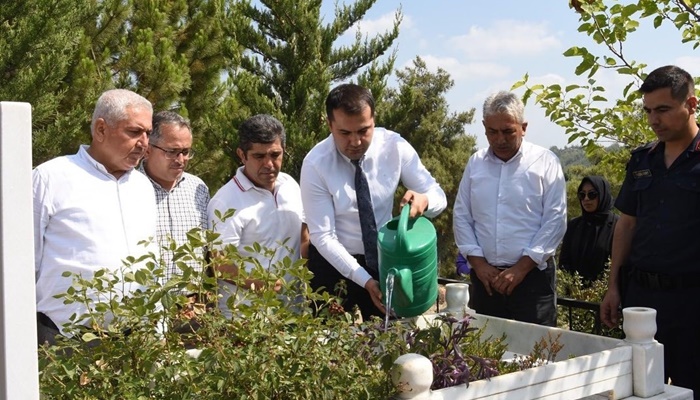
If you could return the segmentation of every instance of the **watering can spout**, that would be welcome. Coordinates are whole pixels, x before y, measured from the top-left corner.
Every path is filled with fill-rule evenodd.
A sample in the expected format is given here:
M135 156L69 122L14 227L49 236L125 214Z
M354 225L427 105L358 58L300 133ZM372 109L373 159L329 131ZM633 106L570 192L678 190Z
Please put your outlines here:
M397 268L391 268L388 272L388 274L394 275L395 279L394 286L395 294L400 302L407 304L414 303L413 278L412 270L407 268L395 269Z

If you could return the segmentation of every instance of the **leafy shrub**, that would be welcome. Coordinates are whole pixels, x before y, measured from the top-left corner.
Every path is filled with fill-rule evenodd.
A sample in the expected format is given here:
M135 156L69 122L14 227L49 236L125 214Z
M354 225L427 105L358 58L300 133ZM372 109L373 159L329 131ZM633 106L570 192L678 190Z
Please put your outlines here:
M331 296L312 293L308 286L310 275L302 260L293 263L288 256L270 271L253 259L244 258L230 246L221 252L222 256L208 261L198 257L194 249L215 244L219 236L213 232L192 230L188 235L189 242L180 247L170 244L175 253L174 259L183 274L163 283L163 269L152 254L139 259L128 258L124 267L123 281L114 273L99 271L91 281L74 275L74 286L62 296L67 307L74 303L84 303L92 306L86 315L73 315L73 324L66 328L74 338L59 338L59 346L40 348L40 378L42 397L48 399L184 399L195 398L218 399L331 399L344 392L349 398L389 398L393 389L386 374L382 369L381 354L374 357L357 357L358 349L368 347L369 337L361 334L363 328L354 324L349 314L327 319L316 318L311 311L310 302L314 302L322 309L332 302ZM216 307L208 307L207 302L216 299L217 279L188 267L187 260L197 260L205 271L214 264L224 262L251 263L255 265L249 277L271 284L286 275L290 277L279 292L264 290L248 293L250 304L238 302L234 295L229 303L237 316L230 320L224 318ZM146 288L126 298L114 298L111 292L123 284L135 282ZM203 302L192 304L182 292L196 293ZM298 304L289 304L300 292L308 300ZM281 251L286 247L282 242L279 249L254 248L258 252ZM198 357L194 358L185 353L187 348L197 348Z
M130 258L124 263L123 278L107 271L99 271L91 281L75 275L73 288L61 295L67 307L77 302L92 306L85 315L74 315L67 329L73 338L58 337L58 346L39 348L40 390L44 399L332 399L340 397L354 399L390 398L395 391L390 381L390 372L395 358L407 352L417 352L430 357L435 366L437 388L496 375L499 368L507 372L520 367L498 362L505 351L504 338L481 338L481 332L469 327L468 319L459 321L451 317L441 317L437 326L422 330L404 322L394 322L388 330L378 318L358 324L350 313L338 311L336 299L331 295L311 292L308 283L311 276L302 259L293 263L289 256L272 268L266 268L254 259L244 258L231 246L225 248L213 259L204 259L195 249L217 245L218 235L210 231L193 230L188 234L189 242L181 246L168 245L182 274L164 282L164 270L153 254L138 259ZM287 275L279 292L264 289L247 292L249 302L240 302L233 295L229 305L235 317L229 321L216 309L217 278L189 267L190 260L196 260L204 271L221 262L254 263L250 275L241 274L237 279L252 278L270 285ZM116 298L112 293L126 283L137 283L145 288L125 298ZM287 249L284 242L278 249L252 248L262 253ZM182 293L196 293L198 301L194 302ZM312 309L320 309L325 318L315 317Z
M596 280L586 283L578 273L572 273L562 270L557 270L557 296L560 298L568 298L593 303L592 305L598 305L603 299L608 287L608 283L609 270L607 267L602 274ZM599 332L595 332L595 312L590 310L580 309L574 309L570 310L566 307L562 306L558 306L558 326L564 328L569 328L569 315L571 315L571 329L577 331L589 333L596 333L605 336L620 338L622 337L622 332L620 327L610 328L602 325Z

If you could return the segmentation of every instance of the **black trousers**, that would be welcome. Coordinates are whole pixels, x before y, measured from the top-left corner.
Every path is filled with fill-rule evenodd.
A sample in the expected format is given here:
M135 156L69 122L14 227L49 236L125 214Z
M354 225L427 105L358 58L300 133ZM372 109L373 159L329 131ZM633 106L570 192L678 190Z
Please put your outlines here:
M556 310L555 267L551 258L545 270L541 270L536 267L528 273L524 279L513 291L511 295L504 295L492 290L493 295L489 296L483 284L473 270L471 271L470 300L471 305L477 313L548 326L556 326Z
M641 306L654 308L657 312L657 332L655 338L664 345L664 364L666 379L670 377L673 385L684 387L694 390L694 399L700 399L700 288L670 289L666 290L643 287L640 283L633 279L629 282L626 292L623 297L623 307Z
M38 347L39 347L45 344L52 346L56 345L56 336L60 335L60 331L53 321L47 316L43 313L37 312L37 331Z
M321 255L313 245L310 245L307 266L314 276L311 280L310 284L313 290L319 290L327 292L336 296L342 299L341 304L346 311L351 312L356 305L362 314L363 321L369 321L372 316L384 317L384 315L373 303L369 294L365 288L358 285L351 280L345 278ZM336 292L336 287L340 282L344 282L348 292L345 294ZM355 258L361 266L365 267L364 255L356 255ZM377 274L367 270L374 279L379 280Z
M57 343L56 337L61 335L60 331L57 326L46 314L39 312L36 313L37 319L37 343L40 348L42 345L55 346ZM83 344L87 348L94 348L102 341L99 338ZM71 349L66 349L63 353L64 355L69 356L73 353ZM123 334L127 336L131 334L131 329L127 329ZM75 337L78 341L77 337Z

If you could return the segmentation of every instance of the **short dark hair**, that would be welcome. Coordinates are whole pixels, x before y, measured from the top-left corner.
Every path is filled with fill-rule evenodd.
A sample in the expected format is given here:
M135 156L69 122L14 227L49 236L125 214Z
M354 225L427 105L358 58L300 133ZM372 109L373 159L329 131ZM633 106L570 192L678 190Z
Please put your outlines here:
M356 84L343 84L336 87L329 93L326 99L326 110L329 121L333 121L333 110L340 109L345 113L351 115L361 114L365 107L369 106L372 118L374 115L375 103L372 94L368 89Z
M672 98L678 101L684 101L690 96L694 95L695 87L693 77L686 71L674 65L667 65L653 70L645 79L638 91L643 94L652 92L658 89L669 88L671 89Z
M239 138L239 142L238 147L245 152L251 149L254 143L261 143L265 144L272 143L279 138L283 148L285 148L286 142L286 135L285 130L281 122L272 116L265 114L259 114L249 118L242 123L238 130Z
M188 120L177 113L172 111L161 111L154 114L152 120L152 131L149 137L149 141L158 143L161 139L163 125L175 125L181 128L187 128L191 134L191 127Z

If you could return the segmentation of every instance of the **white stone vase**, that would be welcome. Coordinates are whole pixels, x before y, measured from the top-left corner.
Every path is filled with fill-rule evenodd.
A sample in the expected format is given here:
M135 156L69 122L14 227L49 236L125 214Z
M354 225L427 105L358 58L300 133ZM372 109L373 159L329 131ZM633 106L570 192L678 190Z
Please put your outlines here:
M623 314L623 330L626 336L625 340L630 343L636 343L641 344L654 342L654 336L657 330L656 319L656 310L652 308L642 307L627 307L622 310Z
M449 283L445 285L446 293L445 298L447 303L446 312L457 314L464 313L468 309L469 293L469 284L465 283Z

